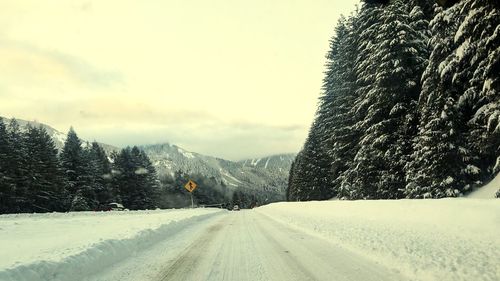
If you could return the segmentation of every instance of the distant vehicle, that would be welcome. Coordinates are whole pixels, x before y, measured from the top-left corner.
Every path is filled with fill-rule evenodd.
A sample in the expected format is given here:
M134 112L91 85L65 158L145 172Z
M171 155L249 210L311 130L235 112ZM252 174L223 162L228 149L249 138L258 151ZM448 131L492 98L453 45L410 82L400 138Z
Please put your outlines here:
M233 207L233 211L240 211L240 209L238 205L234 205Z
M109 206L111 211L121 211L125 210L124 206L123 205L119 203L116 203L112 202L114 203L109 203L108 206Z
M126 210L122 204L114 202L111 203L105 204L104 204L98 207L97 210L98 211L122 211Z

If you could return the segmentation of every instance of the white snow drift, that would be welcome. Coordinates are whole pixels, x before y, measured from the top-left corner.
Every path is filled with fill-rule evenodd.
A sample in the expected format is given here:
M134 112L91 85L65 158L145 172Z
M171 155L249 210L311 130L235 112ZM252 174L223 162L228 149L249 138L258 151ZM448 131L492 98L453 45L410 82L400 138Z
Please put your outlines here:
M78 280L92 273L97 272L146 248L179 231L185 227L196 222L221 213L220 209L196 209L194 210L172 210L121 212L91 212L69 213L2 215L0 219L0 280L32 281L41 280Z
M479 199L488 199L495 198L496 196L497 191L500 191L500 172L496 177L487 184L475 190L468 195L467 196L468 198Z
M257 211L275 220L298 228L311 234L319 235L330 241L373 260L407 276L413 280L443 280L458 281L500 280L500 201L496 199L467 199L369 201L338 201L316 202L278 203L258 208Z

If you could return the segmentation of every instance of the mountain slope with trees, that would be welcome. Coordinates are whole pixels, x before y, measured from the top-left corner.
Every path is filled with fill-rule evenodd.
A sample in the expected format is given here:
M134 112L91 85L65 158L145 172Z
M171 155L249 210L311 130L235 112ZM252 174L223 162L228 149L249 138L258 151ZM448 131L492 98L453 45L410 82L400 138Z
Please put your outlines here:
M88 142L79 138L72 127L66 135L47 125L16 119L7 120L0 117L0 179L0 213L8 213L99 210L112 202L122 203L128 209L178 208L191 206L190 194L182 187L189 179L194 180L200 186L193 194L195 205L219 205L230 206L237 204L244 208L284 200L286 184L290 165L295 155L291 154L276 155L258 159L252 159L235 162L190 152L174 145L164 144L127 148L122 149L97 142Z
M409 1L393 0L389 1L367 1L352 15L339 21L328 52L323 89L315 119L303 148L292 165L287 193L287 200L321 200L335 197L349 199L437 198L460 196L491 180L500 169L500 13L498 1L492 0L441 1L445 7L435 5L434 1L418 0Z
M16 119L12 119L6 124L0 117L0 213L17 213L77 211L99 210L102 206L112 202L123 203L128 209L149 209L156 208L159 189L158 181L155 170L145 153L136 147L123 149L120 153L114 152L109 159L104 150L97 142L84 146L74 130L70 128L60 154L55 144L52 137L43 126L34 127L28 124L21 129Z
M158 173L160 180L172 198L167 198L167 195L163 196L166 202L174 203L173 207L185 206L190 201L189 196L181 187L191 178L201 186L194 192L195 200L201 204L207 204L233 202L234 193L243 194L244 199L242 206L251 206L253 202L261 204L284 200L289 169L294 155L290 154L277 155L256 159L250 159L236 162L187 151L175 145L166 143L160 144L141 146L151 160Z

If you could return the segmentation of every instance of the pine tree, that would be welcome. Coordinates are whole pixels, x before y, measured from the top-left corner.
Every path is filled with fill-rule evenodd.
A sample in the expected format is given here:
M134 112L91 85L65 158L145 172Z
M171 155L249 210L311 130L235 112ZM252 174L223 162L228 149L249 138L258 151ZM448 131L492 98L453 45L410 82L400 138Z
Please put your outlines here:
M454 43L459 46L454 52L455 58L451 64L451 71L455 72L451 82L462 93L459 97L456 105L459 116L463 124L462 128L467 128L463 135L465 140L463 144L470 152L464 162L466 166L463 173L467 182L486 182L493 178L500 170L500 145L500 78L498 74L500 70L500 11L498 1L463 1L461 12L464 18L454 36Z
M289 172L288 183L286 190L285 197L286 201L293 201L294 199L294 194L295 185L294 187L295 175L296 172L295 167L296 159L293 161L292 161Z
M15 195L15 185L12 180L10 170L8 169L9 159L10 153L12 153L11 145L9 141L8 134L7 130L2 118L0 116L0 214L5 213L9 213L13 209L12 202Z
M79 173L77 178L79 187L78 188L77 193L85 200L89 210L93 210L97 209L99 204L96 193L99 188L98 181L96 173L92 156L92 149L89 143L87 141L82 148L82 159L83 159L81 172Z
M132 149L132 153L133 157L137 159L137 168L134 173L137 175L141 184L141 189L143 190L142 197L138 200L142 201L142 208L147 209L152 209L156 208L156 204L158 196L159 190L159 183L156 171L154 167L145 152L134 146Z
M64 170L68 184L68 190L71 196L75 195L79 188L79 184L78 177L82 173L84 164L83 155L82 144L76 133L72 127L68 132L66 140L62 151L60 155L61 164Z
M357 23L352 17L348 19L341 19L338 24L336 29L335 36L331 41L331 49L327 57L328 61L326 74L324 80L324 93L319 106L318 122L324 123L325 133L323 138L327 141L324 145L331 162L329 182L332 186L333 194L344 196L349 192L342 188L345 171L352 166L352 162L356 151L360 133L353 127L355 114L352 109L357 96L355 90L356 74L354 70L355 63L358 53L356 47L358 44Z
M116 194L111 183L111 165L109 161L105 151L98 143L94 141L88 151L89 161L88 166L89 164L90 173L92 176L94 184L93 185L97 200L100 205L113 202L115 201Z
M314 122L312 126L301 155L303 162L307 164L301 167L302 174L302 192L301 199L306 200L321 200L328 199L334 196L335 192L331 185L330 171L331 169L331 161L327 154L322 139L327 137L322 129L319 125L319 122Z
M419 94L420 89L419 78L426 64L427 50L427 23L421 9L417 6L412 9L402 1L393 1L382 10L377 7L365 6L360 13L360 19L364 22L374 20L374 23L362 33L359 40L369 43L361 44L359 52L364 61L358 66L358 100L355 107L359 120L354 126L355 130L363 133L359 141L359 148L345 181L353 190L350 197L375 198L397 198L402 196L402 190L406 184L403 168L407 160L406 156L411 152L410 140L414 132L415 114L413 109Z
M288 197L287 201L300 201L302 192L303 183L302 179L304 178L303 175L303 149L297 155L291 168L289 174Z
M497 128L499 112L499 85L498 81L499 59L499 13L493 1L476 1L469 0L460 2L448 9L440 9L431 23L432 40L431 44L434 48L430 57L430 62L423 76L424 83L419 103L420 121L418 135L414 143L413 161L408 165L408 173L409 183L406 190L407 197L435 197L458 196L470 190L474 183L491 179L495 172L495 164L500 154L500 127Z
M24 146L26 150L26 156L25 154L27 172L30 176L28 181L25 182L28 191L27 196L31 212L40 212L65 211L67 207L64 203L66 192L62 173L57 156L57 150L51 138L43 127L36 128L28 126L24 136Z
M125 207L136 210L137 209L150 209L155 208L159 190L158 182L155 169L144 152L135 146L132 148L128 147L122 150L119 154L115 155L114 162L114 169L116 170L113 183L119 191L121 199Z
M29 181L30 177L27 167L27 162L26 157L27 153L24 144L24 136L17 121L12 117L8 125L8 141L11 145L10 146L11 151L8 155L6 166L9 172L8 173L14 185L14 196L12 199L12 207L11 212L15 213L28 212L32 209L28 201L28 195L27 182Z
M94 183L94 179L91 173L90 164L91 160L88 151L82 148L82 143L73 128L70 128L62 151L60 155L61 164L66 178L69 194L69 201L72 202L71 210L76 210L81 211L86 206L86 210L96 209L97 205L97 201L93 185ZM80 202L85 199L84 203ZM74 198L78 197L76 201Z

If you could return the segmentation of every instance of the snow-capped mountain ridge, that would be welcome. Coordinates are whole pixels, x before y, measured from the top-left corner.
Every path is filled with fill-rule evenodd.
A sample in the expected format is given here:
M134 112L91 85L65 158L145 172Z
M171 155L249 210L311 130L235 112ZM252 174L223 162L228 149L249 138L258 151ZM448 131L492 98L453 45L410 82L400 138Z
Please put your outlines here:
M291 164L295 158L296 154L279 154L256 159L248 159L237 162L240 163L244 166L258 167L260 168L272 170L282 170L285 168L290 168Z
M167 175L174 176L175 171L181 171L188 174L195 174L214 178L230 187L236 188L253 189L253 190L263 188L281 193L285 191L290 166L294 156L293 154L287 154L270 156L259 159L250 159L236 162L192 152L183 149L175 145L164 143L165 144L146 145L141 147L148 155L160 175Z

